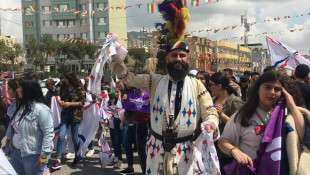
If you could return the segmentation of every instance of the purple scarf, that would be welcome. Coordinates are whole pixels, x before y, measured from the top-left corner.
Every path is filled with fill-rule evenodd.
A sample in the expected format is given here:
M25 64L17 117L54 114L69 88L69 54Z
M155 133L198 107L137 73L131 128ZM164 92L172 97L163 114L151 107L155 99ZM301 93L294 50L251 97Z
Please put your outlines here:
M281 147L282 137L281 133L283 122L284 113L285 107L285 101L282 97L278 103L273 112L268 123L266 128L259 148L257 152L257 157L254 161L254 168L252 168L248 165L238 165L236 160L229 164L224 166L224 168L226 175L232 175L236 174L241 175L249 175L253 174L260 175L280 175L281 151Z
M147 93L143 93L143 96L138 96L134 94L127 94L127 100L124 101L123 108L126 110L136 112L150 113L150 104L148 98L149 100L149 95Z

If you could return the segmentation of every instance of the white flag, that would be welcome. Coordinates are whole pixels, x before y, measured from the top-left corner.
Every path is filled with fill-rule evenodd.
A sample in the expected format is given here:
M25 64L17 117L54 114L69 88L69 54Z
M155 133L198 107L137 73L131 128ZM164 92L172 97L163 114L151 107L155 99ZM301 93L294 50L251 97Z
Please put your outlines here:
M276 41L269 37L266 37L267 42L271 58L271 63L273 67L286 68L293 70L295 70L298 65L300 64L304 64L310 66L310 61L301 54L294 49L291 48L280 42Z
M90 76L89 82L88 89L90 93L95 94L99 96L101 95L101 81L103 73L103 67L106 62L111 63L113 59L117 59L124 60L127 54L127 50L122 47L117 41L117 35L111 33L110 32L106 38L106 39L105 43L102 48L100 54L97 59L92 69Z
M79 147L78 154L80 159L84 157L88 146L91 140L92 141L93 140L96 134L99 122L101 118L100 117L100 105L101 104L96 101L92 101L94 102L86 102L83 108L83 119L80 124L78 137L79 137L80 146ZM57 146L57 145L59 130L60 128L61 116L60 97L56 96L52 97L51 106L51 110L53 118L54 126L54 133L55 135L53 140L54 148L55 150ZM74 152L74 148L71 135L71 124L67 130L67 131L64 143L63 152L63 153Z
M101 165L101 168L105 168L107 165L111 163L112 159L112 154L109 146L107 141L105 137L105 131L103 131L100 138L98 142L98 145L100 149L99 161Z

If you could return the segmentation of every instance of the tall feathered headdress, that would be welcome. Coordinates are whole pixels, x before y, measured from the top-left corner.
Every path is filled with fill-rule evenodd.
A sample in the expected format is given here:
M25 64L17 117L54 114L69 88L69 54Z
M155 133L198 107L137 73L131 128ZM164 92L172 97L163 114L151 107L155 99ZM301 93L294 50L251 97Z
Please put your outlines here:
M155 27L161 29L161 33L166 36L166 50L169 50L174 44L175 43L183 39L187 24L188 24L190 17L188 10L183 4L182 0L153 0L153 3L158 4L158 8L159 12L163 15L163 19L167 22L163 24L161 23L157 23L156 22Z

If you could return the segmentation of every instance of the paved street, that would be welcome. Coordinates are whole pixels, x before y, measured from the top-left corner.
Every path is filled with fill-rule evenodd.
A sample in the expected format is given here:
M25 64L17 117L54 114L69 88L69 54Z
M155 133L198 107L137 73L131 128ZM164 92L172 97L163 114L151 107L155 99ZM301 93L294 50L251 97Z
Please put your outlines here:
M87 175L101 174L110 175L115 175L119 174L119 170L120 171L127 167L127 164L126 157L124 149L122 150L123 154L123 159L124 163L121 168L122 169L114 169L113 166L107 166L106 168L102 169L100 168L99 161L99 149L97 145L97 138L95 141L95 154L91 157L86 157L83 162L75 167L76 168L71 168L71 164L73 160L68 160L62 159L62 166L61 170L58 170L54 172L50 171L52 175ZM134 164L135 174L140 174L143 172L142 171L139 164L140 159L139 161L138 153L134 151ZM55 159L55 151L53 151L52 156L52 157L49 162L48 166L51 166ZM108 133L107 131L107 140L109 141L109 145L112 145L110 141L109 131ZM5 139L3 139L3 145ZM65 154L63 154L63 157L65 157Z

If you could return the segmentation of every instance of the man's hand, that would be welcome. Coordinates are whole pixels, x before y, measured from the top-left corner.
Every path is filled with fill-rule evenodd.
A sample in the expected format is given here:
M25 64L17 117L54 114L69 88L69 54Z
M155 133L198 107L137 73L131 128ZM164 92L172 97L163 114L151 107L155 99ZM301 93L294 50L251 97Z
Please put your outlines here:
M38 158L38 162L40 167L44 166L47 162L47 159L42 159L40 155Z
M210 133L212 129L214 131L213 134L213 138L217 138L218 136L218 127L216 125L212 124L206 124L204 127L207 132Z

